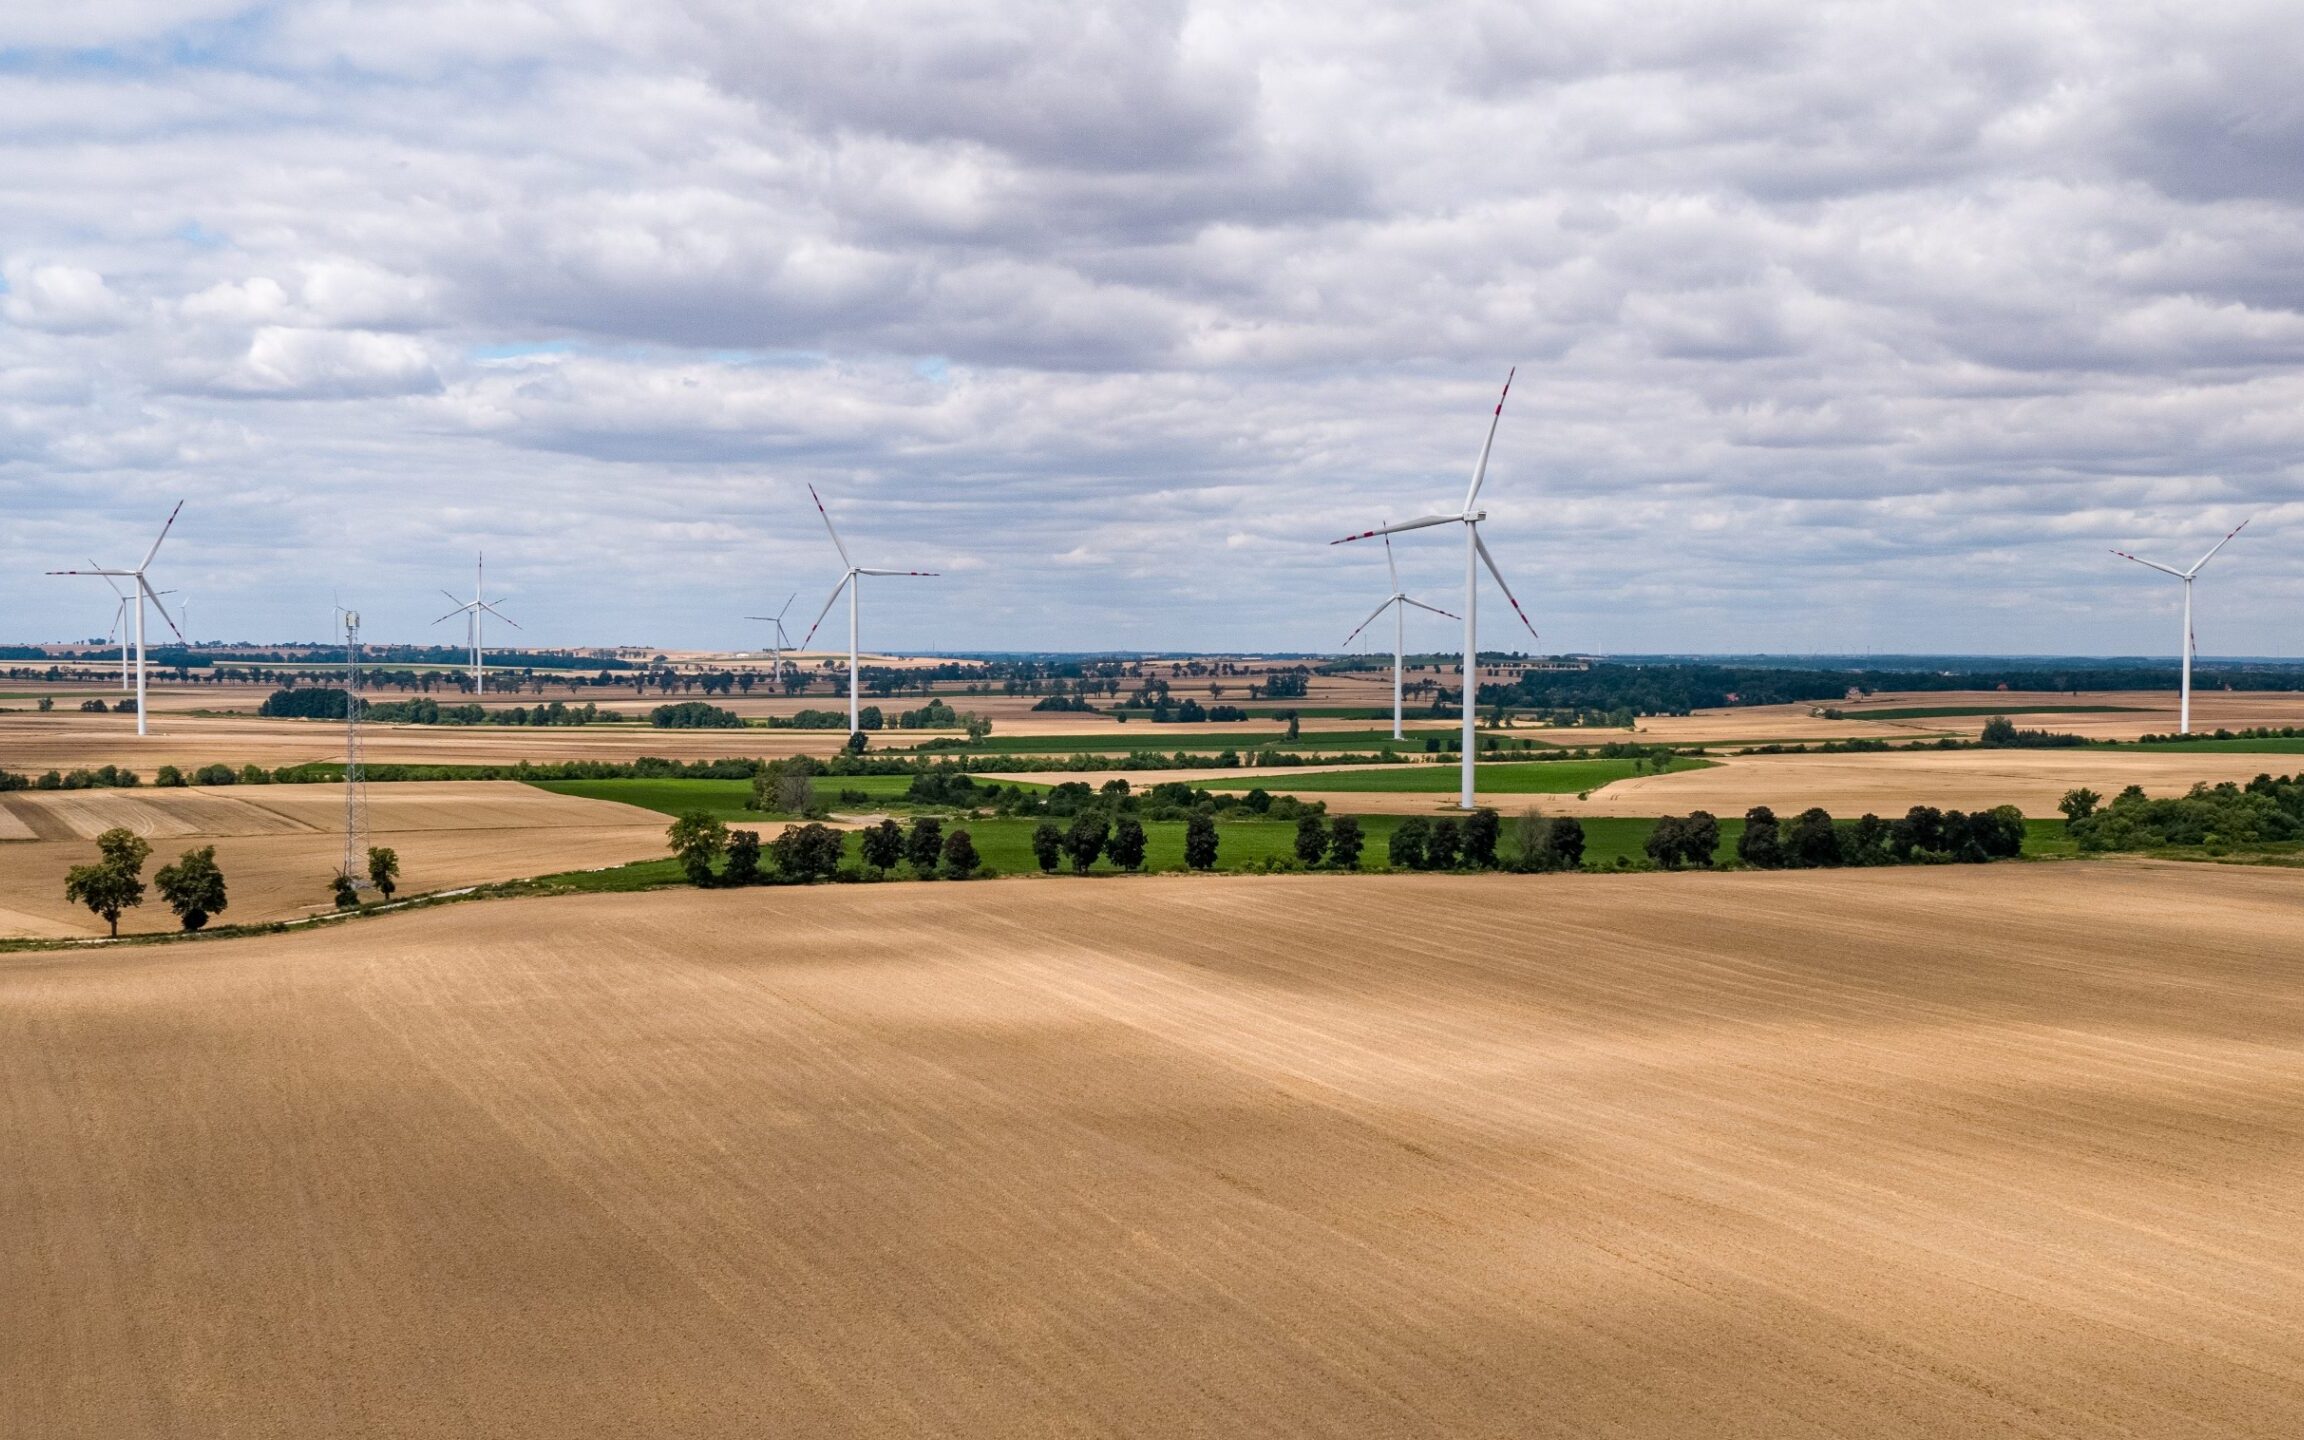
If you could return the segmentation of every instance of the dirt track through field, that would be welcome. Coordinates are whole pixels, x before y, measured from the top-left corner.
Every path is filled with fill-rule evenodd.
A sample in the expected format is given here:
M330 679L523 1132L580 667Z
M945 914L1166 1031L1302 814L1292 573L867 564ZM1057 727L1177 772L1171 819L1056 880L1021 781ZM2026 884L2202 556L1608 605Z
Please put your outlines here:
M489 1436L1075 1434L1635 1436L2295 1435L2304 1419L2304 1119L2304 904L2292 872L2104 864L1736 876L1148 880L601 896L455 907L315 935L0 962L1 1395L25 1435Z

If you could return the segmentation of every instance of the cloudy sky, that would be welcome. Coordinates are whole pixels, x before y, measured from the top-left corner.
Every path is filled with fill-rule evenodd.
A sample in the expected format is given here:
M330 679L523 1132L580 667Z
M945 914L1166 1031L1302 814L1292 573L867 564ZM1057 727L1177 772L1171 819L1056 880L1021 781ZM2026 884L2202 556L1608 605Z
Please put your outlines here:
M1490 543L1552 650L2172 651L2177 585L2105 554L2113 545L2187 563L2243 517L2257 517L2202 582L2203 652L2304 655L2291 621L2304 597L2304 37L2292 5L1086 3L761 5L748 0L81 0L0 11L0 639L102 635L112 606L96 581L43 578L52 565L133 561L178 498L188 503L156 575L191 594L200 638L316 638L338 594L383 638L420 639L480 550L533 642L742 646L790 591L803 627L837 574L805 487L819 486L860 563L944 571L867 591L866 645L949 648L1331 648L1385 592L1380 555L1322 541L1457 502L1505 369L1519 366L1486 491ZM1438 530L1400 546L1411 587L1454 610L1461 552ZM1509 645L1508 610L1488 591L1483 638Z

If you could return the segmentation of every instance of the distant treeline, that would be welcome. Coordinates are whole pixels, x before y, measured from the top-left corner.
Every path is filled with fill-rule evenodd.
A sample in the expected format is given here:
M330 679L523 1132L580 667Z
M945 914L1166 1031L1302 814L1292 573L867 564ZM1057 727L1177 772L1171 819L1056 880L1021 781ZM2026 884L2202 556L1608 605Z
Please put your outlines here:
M1679 715L1698 709L1841 700L1848 692L1993 690L2002 685L2015 692L2129 691L2174 690L2180 681L2175 667L2128 666L1986 667L1942 672L1672 664L1597 663L1586 671L1530 672L1507 684L1483 684L1479 693L1480 704L1582 711L1634 711L1642 714ZM2195 688L2294 692L2304 689L2304 667L2231 665L2194 667ZM1436 704L1458 703L1443 690Z
M1915 805L1900 819L1886 820L1869 812L1853 822L1836 821L1824 808L1812 806L1784 825L1768 806L1748 809L1734 850L1738 863L1755 869L1822 868L1939 863L1982 863L2021 855L2026 821L2017 806L2001 806L1989 811L1966 812ZM1713 866L1721 837L1720 825L1712 814L1699 810L1684 816L1661 816L1648 836L1644 846L1652 862L1665 869Z

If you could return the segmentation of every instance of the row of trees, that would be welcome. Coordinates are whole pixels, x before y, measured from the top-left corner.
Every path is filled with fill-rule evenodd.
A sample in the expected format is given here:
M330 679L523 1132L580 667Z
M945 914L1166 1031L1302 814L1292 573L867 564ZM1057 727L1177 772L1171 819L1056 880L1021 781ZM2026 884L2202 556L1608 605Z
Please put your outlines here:
M108 924L110 936L117 937L120 916L144 902L148 888L141 872L152 851L149 842L125 827L114 827L96 837L97 858L89 864L69 867L65 881L66 900L83 905ZM228 907L228 885L216 859L214 845L185 850L177 861L156 871L152 883L186 932L198 931ZM388 901L393 896L401 868L395 851L387 847L371 847L367 853L368 876ZM339 907L357 905L357 892L348 876L336 875L331 882Z
M2084 788L2067 792L2060 806L2079 849L2092 852L2203 846L2213 852L2304 840L2304 774L2278 777L2265 773L2246 783L2195 784L2184 796L2153 798L2132 784L2105 805L2095 791Z
M1929 863L1979 863L2021 855L2025 832L2024 816L2015 805L1970 813L1917 805L1892 822L1868 812L1852 823L1838 822L1822 807L1810 807L1785 825L1768 806L1748 809L1735 849L1737 862L1754 869L1821 868ZM1720 848L1721 830L1716 817L1700 809L1685 816L1661 816L1645 841L1646 854L1661 868L1711 867Z
M789 826L764 846L757 830L732 829L706 811L690 811L677 818L667 831L667 843L689 881L699 886L743 886L776 881L805 884L836 877L842 872L845 850L844 833L817 822ZM863 872L877 879L906 866L917 879L971 879L989 875L966 828L945 832L940 818L919 817L908 830L891 817L861 831L858 846Z
M1090 810L1076 816L1069 827L1060 828L1050 821L1037 825L1030 841L1036 861L1043 873L1052 873L1068 860L1075 874L1086 874L1099 858L1108 858L1124 871L1137 872L1145 865L1148 838L1141 822L1134 815L1122 814L1115 819L1105 810ZM1218 863L1219 837L1212 815L1193 814L1185 820L1184 859L1190 869L1207 871Z
M1532 810L1514 821L1512 856L1499 854L1502 826L1498 812L1484 808L1462 817L1411 817L1398 824L1387 843L1387 860L1394 868L1425 871L1510 869L1521 873L1580 868L1586 841L1580 821L1571 816L1545 817Z

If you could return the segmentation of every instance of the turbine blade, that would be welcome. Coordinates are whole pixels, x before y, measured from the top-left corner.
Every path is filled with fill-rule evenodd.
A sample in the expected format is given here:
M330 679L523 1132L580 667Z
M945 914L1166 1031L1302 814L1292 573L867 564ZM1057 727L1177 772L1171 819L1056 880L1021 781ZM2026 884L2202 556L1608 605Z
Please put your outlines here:
M182 508L183 501L179 500L141 564L135 570L139 574L151 564Z
M1346 637L1340 648L1348 647L1357 637L1380 617L1386 609L1390 608L1398 597L1392 597L1383 602L1352 632Z
M105 575L108 587L125 602L127 593L114 583L108 574L104 573L97 561L90 560L91 566L97 567L95 573Z
M1471 513L1484 480L1494 440L1512 379L1516 372L1516 366L1510 370L1502 392L1492 415L1491 426L1480 452L1463 508L1466 515Z
M822 621L853 578L853 572L844 575L836 585L816 619L811 625L801 644L804 649Z
M1403 595L1400 598L1404 603L1450 619L1458 619L1462 618L1453 613Z
M524 628L487 602L477 602L476 609L483 610L517 629Z
M136 572L130 571L117 571L98 568L86 570L63 570L43 572L48 575L67 576L92 576L133 578ZM115 593L120 593L118 587L114 586Z
M844 563L853 570L853 563L839 537L820 498L810 484L809 490L834 544Z
M1377 528L1347 536L1329 543L1342 544L1437 525L1462 522L1463 515L1430 515L1409 521Z
M442 623L459 615L468 613L471 607L467 605L461 605L456 609L451 611L435 620L432 624Z
M2111 553L2177 578L2189 578L2185 573L2166 566L2123 551L2113 550Z
M940 572L920 572L880 569L859 568L853 572L860 575L898 577L937 577Z
M175 635L180 643L188 644L181 630L169 615L157 595L139 574L137 581L139 587L152 606Z
M2217 553L2252 522L2253 516L2232 530L2221 540L2188 571L2187 575L2196 575L2208 562Z
M1474 532L1475 547L1482 561L1533 638L1541 638L1510 589L1483 540L1479 537L1476 526Z
M793 592L777 613L775 619L780 622L789 610L790 606L797 599L797 592Z
M1393 548L1388 533L1383 537L1386 557L1392 590L1396 596L1400 591L1396 562L1393 552Z

